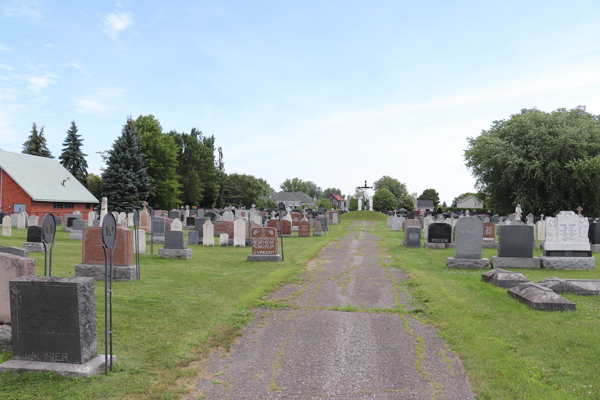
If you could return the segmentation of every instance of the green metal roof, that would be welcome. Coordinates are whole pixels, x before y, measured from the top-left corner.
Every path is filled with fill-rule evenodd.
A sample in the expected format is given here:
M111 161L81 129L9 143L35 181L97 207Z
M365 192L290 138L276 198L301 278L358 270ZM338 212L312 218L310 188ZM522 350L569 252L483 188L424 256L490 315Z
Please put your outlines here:
M309 196L303 192L298 192L291 192L291 194L297 198L305 204L312 204L312 205L316 204L314 200Z
M0 167L35 201L69 202L80 203L100 203L68 170L67 170L55 159L5 151L0 150Z

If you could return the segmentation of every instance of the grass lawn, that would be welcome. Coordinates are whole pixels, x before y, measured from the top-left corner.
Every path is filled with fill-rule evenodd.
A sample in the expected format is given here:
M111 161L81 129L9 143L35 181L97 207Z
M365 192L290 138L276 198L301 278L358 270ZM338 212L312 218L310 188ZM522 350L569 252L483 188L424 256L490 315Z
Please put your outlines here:
M115 353L119 360L114 373L85 380L59 377L48 374L0 374L0 399L167 399L176 398L188 388L186 384L199 372L198 361L216 346L229 346L241 326L252 318L252 306L264 304L265 294L284 282L294 279L325 244L346 234L346 229L352 220L377 221L373 233L381 236L381 244L392 258L392 265L405 271L412 278L401 284L414 296L412 315L437 327L440 334L460 356L479 399L600 399L600 297L565 296L577 304L577 312L545 312L535 311L510 297L505 290L480 281L481 270L450 270L445 266L446 258L454 255L454 249L437 250L421 248L403 248L403 232L392 232L386 225L387 215L362 211L343 215L341 225L332 226L325 237L285 239L285 261L280 263L252 263L244 261L250 249L193 247L193 260L162 260L155 256L142 256L142 280L138 282L116 282L114 305ZM54 253L53 268L54 276L73 276L74 264L80 261L81 242L67 240L67 234L60 231ZM531 281L550 277L600 279L600 271L567 271L521 270ZM97 299L98 352L103 353L103 283L99 282L96 289ZM23 246L25 231L13 229L13 238L0 237L1 245ZM36 253L38 274L43 274L43 255ZM10 358L10 353L0 353L0 362ZM485 257L492 258L496 250L485 250ZM154 245L155 255L160 246Z
M245 261L252 248L229 248L193 246L193 260L160 259L156 255L161 245L154 244L154 255L141 255L141 281L113 283L113 308L114 350L118 361L115 372L87 379L64 378L50 374L24 374L8 373L0 374L0 399L176 399L187 388L186 380L197 375L199 368L194 361L200 360L215 346L228 347L237 335L240 327L252 318L252 309L268 292L284 282L294 278L324 245L346 233L340 225L335 225L322 237L284 239L285 261L277 263L262 263ZM74 276L74 264L81 262L81 241L68 240L68 234L59 229L53 253L53 276ZM103 354L104 325L103 282L96 283L97 335L97 352ZM13 237L0 237L0 245L22 247L27 231L13 228ZM29 253L36 259L37 275L43 275L44 253ZM0 353L0 362L10 359L11 353Z

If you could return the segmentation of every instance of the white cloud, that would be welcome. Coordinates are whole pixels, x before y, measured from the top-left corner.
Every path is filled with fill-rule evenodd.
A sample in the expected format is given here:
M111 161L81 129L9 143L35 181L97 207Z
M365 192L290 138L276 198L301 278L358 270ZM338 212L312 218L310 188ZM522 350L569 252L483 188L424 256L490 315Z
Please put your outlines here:
M116 14L112 13L108 13L106 16L102 17L102 21L105 26L104 33L112 39L117 39L120 33L126 30L135 24L134 17L132 13L126 12Z
M67 63L63 65L66 67L73 67L82 72L83 72L83 67L75 63Z
M114 99L122 96L122 90L117 88L105 88L97 90L96 94L84 96L73 100L79 113L86 114L98 114L103 115L111 113L114 109L112 105Z
M14 50L6 46L2 43L0 43L0 51L12 51Z
M7 65L0 64L0 69L3 70L12 71L13 69L13 68Z
M33 22L37 21L43 17L43 16L39 10L39 2L35 1L16 0L12 0L11 4L2 8L1 10L1 14L8 17L15 17L28 19Z
M55 75L49 73L44 76L32 77L28 78L29 86L27 86L27 89L37 93L49 86L57 82L52 78L59 78Z

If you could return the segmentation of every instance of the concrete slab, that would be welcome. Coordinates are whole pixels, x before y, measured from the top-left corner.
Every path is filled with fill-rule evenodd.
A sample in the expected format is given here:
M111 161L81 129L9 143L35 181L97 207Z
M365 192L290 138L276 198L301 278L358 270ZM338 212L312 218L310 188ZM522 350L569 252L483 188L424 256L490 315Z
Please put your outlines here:
M452 257L448 257L447 264L448 268L465 269L471 269L490 268L490 262L488 258L474 259L464 259Z
M104 372L105 364L105 355L99 355L84 364L76 364L49 362L30 361L20 360L10 360L0 364L0 373L9 371L20 372L53 372L63 376L76 377L84 378L99 374ZM112 360L114 365L116 362L116 356L113 355Z
M576 311L576 304L561 296L546 287L535 283L529 282L518 285L512 288L508 289L508 293L513 297L517 299L521 302L528 305L534 309L542 311Z
M563 279L554 277L554 278L547 279L537 282L541 285L550 288L556 293L561 294L570 293L587 296L600 295L600 280L584 279Z
M481 280L487 283L491 283L498 287L505 288L510 288L529 281L522 273L518 272L511 271L507 271L502 269L493 269L481 275Z
M541 265L539 257L503 257L493 256L491 263L493 268L516 268L535 269L539 269Z

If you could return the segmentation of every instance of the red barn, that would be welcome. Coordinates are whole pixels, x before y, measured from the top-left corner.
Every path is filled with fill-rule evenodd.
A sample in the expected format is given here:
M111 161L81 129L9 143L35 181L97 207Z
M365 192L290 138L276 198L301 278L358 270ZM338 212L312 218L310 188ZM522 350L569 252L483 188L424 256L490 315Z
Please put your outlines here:
M329 199L331 205L337 208L343 208L344 206L344 198L334 193L330 193L327 198Z
M13 213L26 212L30 215L35 215L42 217L48 213L61 217L77 210L82 213L91 211L99 201L67 170L55 159L16 153L0 150L0 212Z

